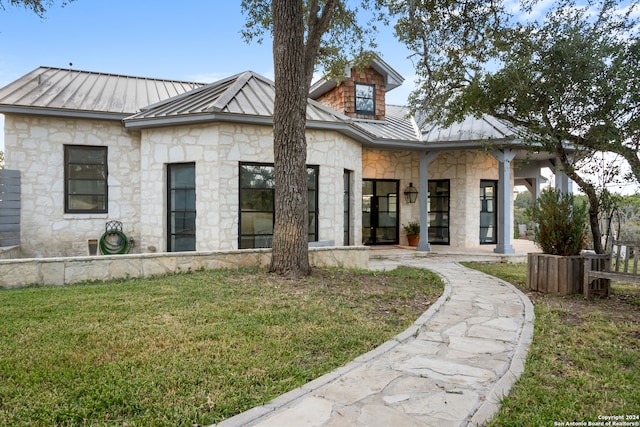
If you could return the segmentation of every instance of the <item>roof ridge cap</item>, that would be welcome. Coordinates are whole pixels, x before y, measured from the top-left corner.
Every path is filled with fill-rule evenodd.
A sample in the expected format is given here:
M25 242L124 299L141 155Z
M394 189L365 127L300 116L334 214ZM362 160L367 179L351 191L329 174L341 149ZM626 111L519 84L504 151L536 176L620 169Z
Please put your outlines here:
M249 80L254 77L254 73L250 71L246 71L231 77L235 79L229 87L225 89L223 93L208 110L210 112L221 112L227 105L241 90L245 86Z
M154 77L148 77L136 75L132 75L117 73L105 72L97 71L83 70L71 68L56 67L46 66L40 66L32 71L43 70L50 70L71 72L85 74L90 74L106 76L148 80L170 82L184 83L189 84L206 85L206 83L187 80L177 79L173 79Z

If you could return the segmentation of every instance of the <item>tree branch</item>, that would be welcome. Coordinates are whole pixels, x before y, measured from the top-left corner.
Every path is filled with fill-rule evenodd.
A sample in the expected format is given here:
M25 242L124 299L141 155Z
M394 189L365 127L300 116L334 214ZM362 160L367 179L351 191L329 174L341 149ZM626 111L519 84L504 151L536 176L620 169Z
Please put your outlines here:
M312 78L314 69L322 37L328 29L335 12L339 5L339 0L327 0L322 10L317 0L312 0L309 6L308 21L307 25L308 31L304 54L305 60L305 74L310 82Z

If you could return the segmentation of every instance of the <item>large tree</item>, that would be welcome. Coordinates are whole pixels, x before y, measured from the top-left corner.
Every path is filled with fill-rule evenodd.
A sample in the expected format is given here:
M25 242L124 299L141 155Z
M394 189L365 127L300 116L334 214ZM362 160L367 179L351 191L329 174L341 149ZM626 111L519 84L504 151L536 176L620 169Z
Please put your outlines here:
M432 1L414 0L410 2L395 2L395 11L403 15L397 27L399 34L420 57L417 66L422 82L410 100L413 108L428 112L429 119L445 123L452 123L469 114L489 114L511 123L519 130L530 151L547 151L555 154L559 160L557 171L566 173L589 198L591 231L596 251L603 252L598 217L601 201L601 191L581 167L592 162L597 152L612 152L624 158L632 171L631 179L640 180L640 161L638 149L640 142L640 49L635 0L623 2L616 0L590 1L579 5L573 0L560 0L551 5L541 20L526 19L526 15L510 16L503 2L488 3L480 14L485 18L476 22L467 19L468 13L463 7L441 17L432 13ZM521 0L522 13L529 12L537 5L536 1Z
M345 66L354 59L364 57L363 53L374 47L372 36L375 26L357 22L363 9L368 11L371 19L376 20L381 16L376 14L382 0L362 1L358 8L346 1L332 0L242 0L242 7L248 19L243 33L247 40L261 39L267 31L273 39L273 56L275 75L275 101L273 118L275 187L275 221L273 234L271 271L289 277L295 277L310 274L310 267L308 257L308 206L306 164L307 147L305 133L307 99L314 71L319 63L329 75L344 72Z

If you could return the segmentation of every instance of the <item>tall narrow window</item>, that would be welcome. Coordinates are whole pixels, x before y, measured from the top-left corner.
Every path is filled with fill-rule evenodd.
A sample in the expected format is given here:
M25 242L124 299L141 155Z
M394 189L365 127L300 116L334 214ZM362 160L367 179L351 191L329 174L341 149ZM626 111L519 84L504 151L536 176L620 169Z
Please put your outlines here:
M260 164L240 163L240 192L239 249L256 248L270 248L272 243L273 227L275 218L274 177L274 168L272 164ZM309 241L317 241L318 231L318 166L307 166L307 173L308 203L309 209Z
M497 181L489 180L482 180L480 183L480 200L481 204L480 211L480 244L493 244L497 243Z
M359 83L355 83L355 114L374 115L375 113L375 85Z
M182 164L168 164L168 204L168 243L167 248L169 252L190 251L195 251L196 247L196 197L195 174L195 163L186 163Z
M429 243L440 244L450 244L449 227L450 205L450 180L428 180L428 204L429 208L428 217L428 233Z
M352 173L348 170L344 170L343 179L343 225L344 228L343 243L344 246L350 246L350 215L351 193L351 177Z
M107 147L83 146L64 146L65 176L65 213L106 213L108 209L108 190L107 181L108 177L107 156Z

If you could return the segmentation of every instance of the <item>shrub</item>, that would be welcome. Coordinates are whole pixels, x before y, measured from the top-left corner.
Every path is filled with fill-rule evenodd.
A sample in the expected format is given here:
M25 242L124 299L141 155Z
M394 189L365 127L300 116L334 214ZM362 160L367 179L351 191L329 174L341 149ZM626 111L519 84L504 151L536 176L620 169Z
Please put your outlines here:
M416 221L412 221L405 225L404 226L404 230L406 231L407 235L414 236L419 236L420 234L420 223Z
M537 224L534 231L535 241L544 253L548 254L565 256L578 255L586 246L588 227L587 205L583 203L576 203L573 194L564 193L553 188L543 190L539 198L530 210L531 219Z

